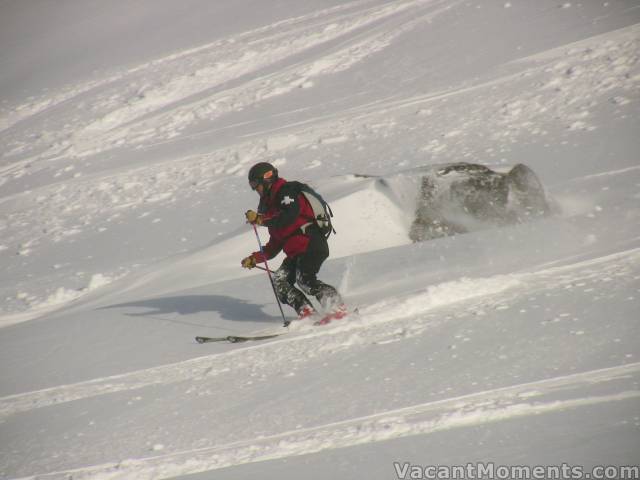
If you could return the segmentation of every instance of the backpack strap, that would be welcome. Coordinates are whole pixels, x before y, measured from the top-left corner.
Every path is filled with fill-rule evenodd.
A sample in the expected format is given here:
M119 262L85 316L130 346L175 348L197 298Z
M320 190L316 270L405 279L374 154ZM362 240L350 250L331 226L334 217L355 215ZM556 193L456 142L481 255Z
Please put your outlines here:
M306 218L315 225L316 225L325 238L329 237L331 233L337 233L331 221L333 213L327 202L323 199L321 195L308 185L301 182L292 181L287 184L292 186L298 194L302 194L313 212L313 216ZM320 226L319 221L322 221L323 226Z

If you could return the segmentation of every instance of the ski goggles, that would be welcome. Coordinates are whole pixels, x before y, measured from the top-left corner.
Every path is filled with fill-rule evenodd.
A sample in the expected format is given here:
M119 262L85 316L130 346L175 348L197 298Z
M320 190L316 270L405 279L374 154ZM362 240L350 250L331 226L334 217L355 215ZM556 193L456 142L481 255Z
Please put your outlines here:
M249 184L253 191L254 190L260 185L271 180L273 176L273 172L272 171L268 171L264 174L262 179L257 179L251 180L250 179Z

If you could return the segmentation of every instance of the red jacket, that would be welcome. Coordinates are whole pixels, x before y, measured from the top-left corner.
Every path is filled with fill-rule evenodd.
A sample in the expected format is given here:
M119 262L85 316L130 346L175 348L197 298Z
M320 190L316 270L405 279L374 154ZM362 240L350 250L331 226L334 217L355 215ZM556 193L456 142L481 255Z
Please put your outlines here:
M270 238L264 249L264 256L260 251L252 253L259 264L274 257L283 249L288 258L298 256L306 251L309 243L309 237L303 234L300 228L314 222L314 214L312 209L305 197L293 184L289 183L283 178L279 178L271 187L267 195L261 198L258 211L263 217L262 225L268 227Z

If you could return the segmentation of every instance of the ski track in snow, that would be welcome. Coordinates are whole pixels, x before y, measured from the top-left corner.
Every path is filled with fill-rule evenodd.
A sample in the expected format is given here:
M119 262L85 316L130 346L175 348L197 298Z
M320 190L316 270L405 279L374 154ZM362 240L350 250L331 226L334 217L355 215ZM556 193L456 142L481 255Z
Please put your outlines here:
M437 6L446 2L430 0L407 0L373 7L363 2L354 2L272 25L169 56L112 76L103 81L97 81L70 89L71 93L64 93L17 108L0 120L0 127L7 127L70 99L94 90L99 86L115 84L92 100L91 109L99 119L86 125L84 118L61 119L65 126L55 134L51 131L43 135L43 141L54 146L31 160L64 155L83 157L124 145L133 145L147 141L173 138L192 123L202 119L210 119L245 108L258 102L287 93L297 88L310 88L315 77L340 72L388 46L392 40L433 15L418 15L417 19L406 21L404 17L387 28L366 35L357 33L364 28L390 19L411 10L410 18L416 15L416 9L433 4ZM277 73L266 73L251 80L251 74L316 47L328 44L350 34L356 38L344 47L303 64L296 64ZM40 142L14 141L9 154L22 153ZM224 86L237 80L240 86ZM149 78L157 77L154 84L149 84ZM126 81L125 93L120 91Z
M7 396L0 398L0 419L30 410L116 392L131 391L155 385L161 385L214 376L231 371L280 368L270 359L279 358L288 362L311 357L307 352L314 352L318 355L327 355L360 344L389 342L420 335L434 324L432 320L427 323L419 321L421 316L450 305L471 302L466 308L470 311L481 310L482 299L500 297L503 304L536 291L564 286L596 279L637 275L640 268L640 247L607 256L566 265L547 268L533 272L519 273L476 279L463 279L429 287L427 290L384 301L362 308L359 315L346 322L322 328L294 324L290 336L249 346L243 346L222 354L208 355L177 363L78 383ZM473 304L473 300L479 300L480 304Z
M118 462L36 475L38 479L95 478L114 480L128 478L145 479L164 478L219 469L231 466L309 454L332 449L337 449L466 427L606 403L636 401L640 396L637 386L640 375L640 362L501 388L438 401L425 403L334 423L279 433L274 435L205 448L194 449L140 459L129 459ZM585 396L583 391L603 383L615 384L619 393ZM561 398L555 397L559 393L563 394Z
M204 84L203 80L191 79L191 85L185 85L191 77L219 74L220 68L229 65L214 63L222 58L233 55L228 50L233 46L252 44L262 39L276 39L284 37L282 43L286 45L286 35L281 32L290 28L293 34L304 28L305 23L315 24L330 21L333 17L354 8L365 5L368 0L359 0L343 5L313 12L309 14L284 20L234 36L196 47L186 49L123 71L110 74L104 78L83 83L65 88L60 92L40 98L31 98L29 102L2 112L0 118L0 132L9 128L23 120L33 116L104 85L108 85L120 81L127 81L134 77L140 77L138 81L143 82L146 77L154 73L161 72L160 67L174 66L176 71L181 70L173 64L187 60L194 71L188 75L174 77L163 75L158 86L154 87L150 101L144 106L135 102L130 102L126 105L136 104L138 112L150 111L159 106L208 88L210 79ZM114 106L118 104L119 97L112 97L109 105ZM170 95L165 103L159 98L160 94ZM138 100L143 100L146 89L139 92ZM180 83L184 90L178 91L174 89ZM176 92L181 95L176 97ZM150 87L147 82L146 87Z

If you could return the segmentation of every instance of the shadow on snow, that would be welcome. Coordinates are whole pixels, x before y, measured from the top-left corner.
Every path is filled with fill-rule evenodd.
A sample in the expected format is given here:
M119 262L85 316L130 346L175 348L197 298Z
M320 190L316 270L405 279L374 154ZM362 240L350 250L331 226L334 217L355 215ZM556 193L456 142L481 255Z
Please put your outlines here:
M282 319L278 316L272 316L263 312L263 306L228 296L216 295L185 295L179 296L155 298L107 306L102 309L122 308L145 309L125 314L134 317L142 317L157 318L165 321L193 325L204 325L170 318L158 318L158 316L169 315L191 315L206 312L216 312L221 319L236 321L251 321L274 322Z

